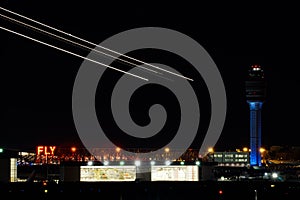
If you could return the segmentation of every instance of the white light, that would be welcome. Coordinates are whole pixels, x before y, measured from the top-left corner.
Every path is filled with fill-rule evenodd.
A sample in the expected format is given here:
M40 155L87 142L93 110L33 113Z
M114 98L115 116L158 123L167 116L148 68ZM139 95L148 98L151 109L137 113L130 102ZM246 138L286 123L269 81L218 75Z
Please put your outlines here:
M109 161L104 161L104 165L106 166L109 165Z
M195 164L199 166L200 165L200 161L196 161Z
M155 165L155 161L151 161L150 163L152 166Z
M88 161L87 165L89 166L93 165L93 162L92 161Z
M167 165L167 166L171 164L171 161L167 160L166 162L165 160L165 165Z
M141 165L141 161L140 160L136 160L135 162L135 166L140 166Z
M272 178L278 178L278 174L276 173L272 173Z

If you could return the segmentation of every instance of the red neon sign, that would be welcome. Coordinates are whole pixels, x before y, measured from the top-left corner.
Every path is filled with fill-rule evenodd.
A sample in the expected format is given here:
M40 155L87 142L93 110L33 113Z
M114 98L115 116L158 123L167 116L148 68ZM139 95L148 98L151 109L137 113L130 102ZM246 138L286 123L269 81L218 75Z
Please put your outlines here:
M56 148L56 146L37 146L37 155L52 155L53 157L54 153L54 152Z

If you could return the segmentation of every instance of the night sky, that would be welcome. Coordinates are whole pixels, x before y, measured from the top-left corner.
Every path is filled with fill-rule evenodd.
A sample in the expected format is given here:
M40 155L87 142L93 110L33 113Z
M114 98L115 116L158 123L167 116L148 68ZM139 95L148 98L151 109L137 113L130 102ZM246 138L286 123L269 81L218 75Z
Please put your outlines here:
M264 6L260 4L230 5L220 5L208 6L182 2L162 5L151 1L142 1L138 4L113 3L81 1L77 3L71 0L69 4L61 4L61 1L21 1L14 0L10 1L1 1L0 6L5 8L98 44L107 38L123 31L140 27L162 27L172 29L187 35L201 44L210 55L216 64L222 76L226 90L227 98L227 115L223 131L215 147L218 150L233 150L249 145L249 109L245 97L244 82L246 78L248 67L255 63L264 67L267 84L267 97L263 106L262 117L262 145L268 147L274 145L299 145L299 140L296 139L299 132L299 107L300 98L298 93L300 80L298 75L299 67L299 12L291 5L270 5ZM72 111L72 93L74 81L78 70L84 60L42 45L0 29L1 88L2 110L0 147L20 149L33 149L38 145L56 145L60 146L81 145L73 120ZM16 27L1 18L1 26L10 27ZM90 52L81 51L84 57ZM157 57L163 62L164 57Z

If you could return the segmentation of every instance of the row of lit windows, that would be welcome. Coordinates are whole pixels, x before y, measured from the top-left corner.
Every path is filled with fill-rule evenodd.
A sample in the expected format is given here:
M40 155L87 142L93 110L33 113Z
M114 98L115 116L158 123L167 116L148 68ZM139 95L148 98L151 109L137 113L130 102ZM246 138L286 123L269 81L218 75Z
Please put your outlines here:
M16 182L17 180L17 159L15 158L11 158L10 161L10 181L12 182Z
M247 154L218 154L214 154L214 157L217 158L222 158L223 156L224 155L224 157L225 157L234 158L232 157L239 158L246 158L249 156Z
M214 154L214 157L222 158L224 156L221 154Z
M246 162L249 160L247 158L243 159L243 158L236 159L230 158L226 158L225 157L224 162Z
M236 154L235 157L238 158L247 158L249 156L246 154Z

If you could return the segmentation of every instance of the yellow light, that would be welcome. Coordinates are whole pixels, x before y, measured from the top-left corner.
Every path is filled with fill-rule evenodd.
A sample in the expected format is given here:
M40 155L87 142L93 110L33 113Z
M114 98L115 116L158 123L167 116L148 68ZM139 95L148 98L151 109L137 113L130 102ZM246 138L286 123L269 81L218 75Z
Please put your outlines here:
M261 154L262 153L266 151L264 148L260 148L259 150Z
M213 153L214 152L213 148L208 148L208 152Z
M165 149L166 154L167 153L171 150L167 147Z
M121 150L121 148L117 147L115 148L117 149L115 149L118 154Z
M248 152L250 150L246 147L244 147L243 150L244 152Z

